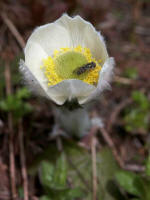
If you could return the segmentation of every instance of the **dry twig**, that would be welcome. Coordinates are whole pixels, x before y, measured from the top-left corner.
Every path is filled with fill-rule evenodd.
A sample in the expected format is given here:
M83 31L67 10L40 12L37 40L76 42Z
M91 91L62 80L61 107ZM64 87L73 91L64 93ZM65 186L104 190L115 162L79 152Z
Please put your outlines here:
M19 137L20 153L21 168L23 181L24 196L24 200L29 200L28 187L28 180L27 175L26 164L25 157L24 148L23 137L23 133L22 120L20 120L18 125L20 126L18 127L19 133Z
M92 127L89 133L89 134L82 138L80 142L79 141L79 145L87 149L90 149L91 145L92 138L96 135L98 129L99 128L95 126L93 127Z
M96 158L96 139L97 138L93 137L91 142L91 146L92 158L92 167L93 181L93 200L96 200L97 198L97 173Z
M135 82L134 80L128 78L117 76L115 76L114 79L115 82L118 82L122 84L129 85Z
M25 47L25 42L22 37L20 33L18 31L15 26L12 22L7 16L6 13L2 12L1 15L2 18L4 22L8 27L12 34L16 39L22 49Z
M113 154L120 167L125 170L139 172L143 172L145 169L145 167L140 165L132 164L125 164L123 160L121 158L117 151L112 139L111 138L108 133L104 128L100 128L100 130L106 142L112 151Z
M125 170L139 172L144 172L145 170L145 166L133 164L126 164L124 167Z
M124 163L120 156L119 156L115 146L111 138L106 130L102 127L101 126L100 130L103 137L108 145L111 149L114 156L116 160L122 169L123 167L124 169Z
M112 128L112 127L116 120L121 110L128 105L132 103L132 99L131 98L127 98L127 99L123 101L114 108L114 110L110 116L109 120L108 121L107 127L107 131L110 132Z
M10 111L8 114L8 120L9 136L9 162L10 178L11 189L12 195L12 199L15 200L17 198L16 181L15 176L16 178L15 173L15 162L14 153L13 138L14 134L13 127L13 123L12 114ZM11 77L10 68L8 63L6 63L5 70L5 77L6 87L6 91L7 95L11 95Z

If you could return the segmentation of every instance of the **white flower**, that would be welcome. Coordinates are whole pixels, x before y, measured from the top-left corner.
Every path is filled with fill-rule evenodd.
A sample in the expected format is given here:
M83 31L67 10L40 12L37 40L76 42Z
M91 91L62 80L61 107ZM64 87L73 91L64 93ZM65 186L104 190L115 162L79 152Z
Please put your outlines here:
M65 101L69 101L75 98L78 100L79 104L83 104L90 100L99 96L102 91L110 87L109 82L113 74L114 60L108 56L104 40L100 33L96 31L92 24L84 20L79 15L72 18L65 14L54 22L36 28L29 38L24 51L25 55L25 62L21 59L20 65L20 69L27 83L32 90L38 94L46 97L52 100L56 103L60 105L64 104ZM87 67L86 63L93 63Z

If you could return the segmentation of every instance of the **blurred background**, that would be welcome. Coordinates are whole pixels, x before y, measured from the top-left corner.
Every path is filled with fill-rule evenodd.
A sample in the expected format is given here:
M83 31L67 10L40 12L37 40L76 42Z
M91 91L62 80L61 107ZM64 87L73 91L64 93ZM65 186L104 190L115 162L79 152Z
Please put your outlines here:
M45 200L71 200L75 199L80 200L126 200L130 199L141 200L150 200L150 158L149 154L150 142L150 50L150 0L107 0L103 1L99 0L1 0L0 3L0 200L18 199ZM63 13L67 13L71 16L78 15L91 22L104 36L110 56L115 58L116 63L115 76L112 85L112 91L106 91L97 103L96 103L91 111L91 116L98 116L103 119L104 127L98 130L92 130L89 135L81 140L71 139L56 138L52 140L49 135L55 124L51 103L38 97L34 97L22 83L22 78L18 70L19 62L20 58L24 58L23 51L25 43L32 32L36 27L53 21L60 17Z

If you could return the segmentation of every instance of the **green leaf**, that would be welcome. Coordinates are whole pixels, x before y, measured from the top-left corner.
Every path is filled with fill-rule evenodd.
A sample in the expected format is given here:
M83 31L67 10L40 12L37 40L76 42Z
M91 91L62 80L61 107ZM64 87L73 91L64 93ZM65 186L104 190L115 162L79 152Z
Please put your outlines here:
M149 115L150 106L150 102L147 96L141 92L139 91L133 91L132 94L133 104L125 109L125 114L124 119L125 125L125 129L130 132L134 132L147 133L149 129L150 125L149 126L149 121L150 113Z
M146 180L145 187L146 198L144 199L149 200L150 200L150 180Z
M54 164L47 161L42 162L41 167L40 176L42 184L45 186L46 190L50 188L59 189L66 189L67 187L66 183L67 179L67 165L64 153L62 153L58 159L55 166Z
M40 179L42 184L46 189L50 187L51 187L51 186L53 183L54 167L50 162L44 161L41 163L40 174Z
M132 198L132 200L141 200L137 198L136 198Z
M140 182L140 177L137 175L131 172L125 171L120 171L115 174L116 179L120 185L122 188L123 186L123 189L129 193L134 195L138 197L142 196L141 195L141 191L139 191L134 183L135 183L135 178L138 183Z
M28 89L24 87L24 88L19 89L16 94L16 96L18 99L29 98L31 94L30 93Z
M86 192L86 200L91 200L92 198L92 187L92 165L91 156L87 151L78 149L74 149L70 148L67 152L67 156L69 157L69 169L68 174L70 178L74 184L75 187L79 187ZM116 163L109 149L105 148L100 152L97 152L97 171L98 185L98 189L97 193L98 199L107 200L114 200L114 197L108 192L107 187L107 183L112 179L113 179L114 174L118 169L119 168Z
M136 108L132 108L129 112L124 118L124 120L126 124L125 128L126 128L127 131L132 131L132 132L136 131L137 133L137 130L141 130L142 131L143 129L143 132L148 130L149 124L148 116L147 112L140 110L142 109Z
M50 196L45 195L41 197L40 196L40 200L52 200L52 198L48 197ZM54 200L54 199L53 198L53 200Z
M25 88L21 88L23 89L20 89L14 94L8 96L4 99L0 101L0 109L1 109L6 112L7 112L11 111L13 114L13 116L15 119L16 120L22 117L28 113L32 111L32 109L31 105L25 102L24 103L24 98L29 98L30 95L28 90Z
M143 110L147 110L150 106L150 104L149 100L146 95L139 91L135 91L132 93L132 97L135 102L140 105Z
M140 198L140 200L150 200L150 180L147 179L147 177L145 177L138 175L137 174L126 171L121 171L117 173L116 174L116 178L118 182L123 189L130 194Z
M39 155L37 161L34 162L34 167L40 162L43 168L43 164L42 159L46 160L46 167L44 167L44 178L42 175L42 168L40 168L40 177L41 183L45 189L46 193L53 199L62 200L72 200L75 198L79 198L87 200L92 200L92 163L91 154L86 150L80 147L75 143L70 140L68 141L63 141L63 151L64 153L60 155L60 152L58 152L56 147L51 144L48 148L43 154ZM97 195L98 199L103 200L116 200L114 193L119 191L114 191L112 196L110 189L108 191L108 182L113 180L115 174L119 168L115 161L111 152L108 148L104 148L104 149L97 153L97 172L98 184ZM68 187L67 181L67 177L69 178L69 182L71 182L71 188ZM119 200L124 200L121 195ZM43 182L43 177L45 180ZM51 168L48 166L51 165ZM66 179L66 184L65 182Z
M146 162L146 171L145 172L147 176L150 176L150 153L149 155Z
M56 163L57 159L59 158L61 153L58 150L55 144L52 143L44 150L45 151L37 155L31 164L29 170L28 170L30 175L35 175L37 172L40 166L40 170L42 167L41 167L42 165L43 160L44 162L48 162L49 164L49 161L51 165L55 165L53 164Z
M150 198L150 180L147 179L147 177L143 177L141 176L140 180L137 181L137 179L134 180L134 183L137 188L140 192L140 198L143 200L149 200Z
M125 76L131 79L137 79L138 77L138 73L137 68L131 67L129 68L127 68L124 73Z
M120 200L129 200L127 198L120 189L117 184L116 181L112 180L110 180L109 182L108 180L107 186L107 190L109 193L110 194L115 198L113 199Z
M146 191L145 185L146 187L145 182L145 181L142 177L142 176L138 177L135 177L134 179L134 183L133 181L134 186L138 191L139 195L137 196L139 197L143 200L149 200L145 197L147 196Z
M57 186L58 185L62 187L65 187L66 186L67 174L67 164L66 160L65 155L66 154L62 153L58 160L57 160L55 169L54 178L54 182Z
M73 188L75 189L70 189L67 196L68 196L68 200L76 198L80 198L85 196L84 192L82 192L84 191L79 188Z
M8 111L8 107L5 101L3 100L1 100L0 103L0 109L6 111Z
M20 198L24 198L24 191L22 187L20 186L18 189L18 194Z

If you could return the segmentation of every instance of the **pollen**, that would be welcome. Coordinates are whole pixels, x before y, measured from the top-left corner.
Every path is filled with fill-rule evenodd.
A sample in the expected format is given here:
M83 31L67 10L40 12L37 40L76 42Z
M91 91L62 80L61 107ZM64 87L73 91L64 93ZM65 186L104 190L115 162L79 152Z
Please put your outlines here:
M57 84L62 81L68 79L77 79L81 80L86 83L91 84L96 86L98 82L99 77L99 73L101 69L100 62L101 64L101 60L97 60L93 57L91 52L89 48L83 47L79 45L73 48L65 47L63 47L58 50L54 50L53 55L48 57L45 59L43 59L41 69L45 75L47 79L47 82L48 86L52 86ZM76 70L90 62L94 62L96 65L95 67L89 70L85 71L81 74L80 75L74 72L76 71Z

